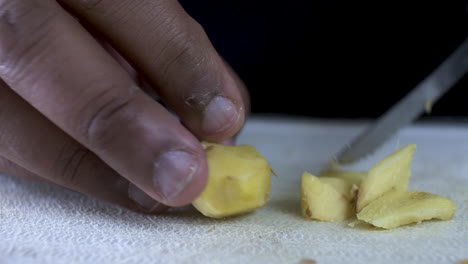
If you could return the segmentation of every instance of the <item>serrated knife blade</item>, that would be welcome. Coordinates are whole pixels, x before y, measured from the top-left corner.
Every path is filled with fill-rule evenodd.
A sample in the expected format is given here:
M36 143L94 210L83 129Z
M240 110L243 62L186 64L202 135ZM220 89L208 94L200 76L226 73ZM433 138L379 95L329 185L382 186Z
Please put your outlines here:
M468 71L468 37L428 76L414 88L402 99L382 115L369 127L364 132L359 135L336 156L336 161L340 164L350 164L355 162L370 155L375 151L390 137L401 128L407 125L419 117L425 110L428 104L433 104L462 78Z

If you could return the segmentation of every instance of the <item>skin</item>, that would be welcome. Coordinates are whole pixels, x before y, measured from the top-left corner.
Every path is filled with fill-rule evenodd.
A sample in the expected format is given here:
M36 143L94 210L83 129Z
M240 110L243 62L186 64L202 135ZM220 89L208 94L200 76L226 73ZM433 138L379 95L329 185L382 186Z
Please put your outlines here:
M200 25L187 14L176 0L61 0L0 0L0 172L15 176L54 184L134 210L150 213L158 213L171 206L182 206L190 203L202 192L207 180L207 166L205 154L199 140L230 142L239 131L249 110L248 93L241 81L217 53Z

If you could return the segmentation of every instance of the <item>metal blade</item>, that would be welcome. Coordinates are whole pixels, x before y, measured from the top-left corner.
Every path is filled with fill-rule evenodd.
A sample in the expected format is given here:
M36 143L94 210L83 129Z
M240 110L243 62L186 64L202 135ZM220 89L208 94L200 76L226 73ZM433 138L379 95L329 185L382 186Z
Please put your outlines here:
M428 104L435 103L440 97L460 80L468 71L468 39L466 39L457 49L428 76L401 100L380 117L376 121L376 122L360 135L347 147L340 152L337 156L337 162L343 164L349 164L354 162L371 154L398 130L418 118L424 111Z

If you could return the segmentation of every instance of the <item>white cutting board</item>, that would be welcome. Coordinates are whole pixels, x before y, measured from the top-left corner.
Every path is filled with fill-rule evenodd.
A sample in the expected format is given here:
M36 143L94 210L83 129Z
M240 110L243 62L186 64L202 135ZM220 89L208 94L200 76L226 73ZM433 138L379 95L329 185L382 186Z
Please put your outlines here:
M271 201L265 207L248 215L221 220L209 219L200 215L191 207L180 209L162 216L151 216L141 215L108 205L75 193L43 185L21 181L0 174L0 263L246 263L298 263L302 259L312 259L319 263L455 263L468 257L468 124L426 124L416 125L403 129L368 159L353 165L350 169L367 169L377 161L405 144L412 143L417 145L413 161L410 189L419 189L448 197L456 203L457 209L454 219L449 221L432 221L387 231L377 230L354 229L347 226L347 222L331 223L304 220L300 215L299 190L300 176L303 171L317 173L330 159L339 150L363 129L366 124L347 121L301 120L256 117L249 120L239 139L239 143L253 144L270 162L279 177L272 177Z

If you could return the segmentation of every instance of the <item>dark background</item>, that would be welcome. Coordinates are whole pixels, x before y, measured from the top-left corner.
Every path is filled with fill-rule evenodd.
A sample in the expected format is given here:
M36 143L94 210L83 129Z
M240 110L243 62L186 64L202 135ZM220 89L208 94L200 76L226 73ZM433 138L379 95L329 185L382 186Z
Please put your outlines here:
M407 1L403 3L395 1L376 1L372 3L340 0L292 0L288 1L264 0L182 0L182 5L204 28L215 47L237 72L246 84L252 97L252 112L257 113L276 113L318 117L359 118L371 118L379 116L425 77L468 36L468 23L467 1L447 0L431 1ZM434 106L431 116L468 116L468 79L466 76Z

